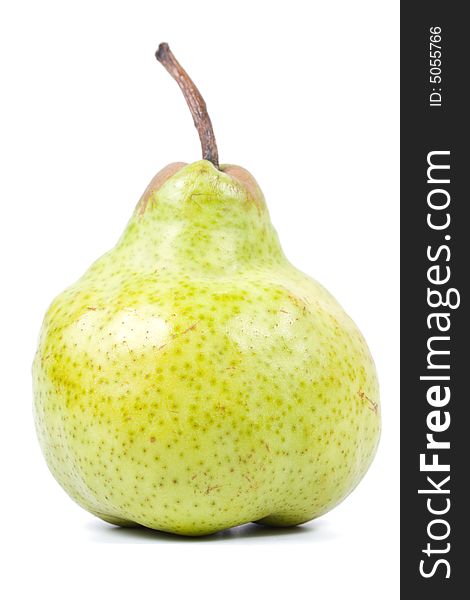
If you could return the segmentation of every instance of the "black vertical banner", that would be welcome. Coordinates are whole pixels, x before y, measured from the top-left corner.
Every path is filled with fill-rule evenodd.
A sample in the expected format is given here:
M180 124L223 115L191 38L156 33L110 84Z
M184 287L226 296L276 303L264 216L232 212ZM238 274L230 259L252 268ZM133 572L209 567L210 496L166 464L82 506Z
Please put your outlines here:
M470 27L466 18L468 3L427 0L401 3L401 346L401 594L402 598L457 599L468 597L467 584L470 573L467 548L469 495L467 489L470 482L470 398L465 380L470 371L470 321L468 312L470 268L469 184L470 174L470 102L468 97L470 65Z

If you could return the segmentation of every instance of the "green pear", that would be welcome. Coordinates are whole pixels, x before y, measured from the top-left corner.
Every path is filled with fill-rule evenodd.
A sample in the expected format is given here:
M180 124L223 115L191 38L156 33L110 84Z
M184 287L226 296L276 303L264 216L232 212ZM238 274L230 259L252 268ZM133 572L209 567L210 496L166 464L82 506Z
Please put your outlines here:
M365 474L375 454L380 428L378 385L373 359L359 330L327 290L291 265L283 254L262 193L254 178L243 167L219 165L215 141L201 96L166 46L161 44L157 58L175 76L189 102L198 105L193 114L201 139L205 159L191 164L173 163L156 175L141 198L118 244L93 264L81 279L55 298L45 317L33 369L36 425L40 443L51 472L72 499L95 516L117 525L138 525L183 535L204 535L252 521L275 526L290 526L306 522L328 511L348 495Z

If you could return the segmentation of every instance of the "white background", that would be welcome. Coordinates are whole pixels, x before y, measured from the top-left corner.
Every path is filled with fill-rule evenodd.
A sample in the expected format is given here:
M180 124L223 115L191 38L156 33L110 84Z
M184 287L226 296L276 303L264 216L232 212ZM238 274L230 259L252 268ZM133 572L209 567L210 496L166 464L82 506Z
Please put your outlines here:
M0 112L1 230L1 369L2 373L1 494L4 598L89 598L247 598L398 599L398 1L227 1L9 1L0 10L1 108ZM218 141L221 161L242 164L254 174L263 189L286 254L292 262L328 287L359 325L369 343L380 376L383 410L383 434L376 460L358 489L339 507L312 524L282 533L249 526L205 539L189 540L150 532L117 530L91 517L69 499L50 475L37 444L32 420L30 367L43 314L54 296L81 275L91 262L115 243L148 181L165 163L200 159L199 143L187 107L175 83L153 57L159 41L167 41L206 97Z

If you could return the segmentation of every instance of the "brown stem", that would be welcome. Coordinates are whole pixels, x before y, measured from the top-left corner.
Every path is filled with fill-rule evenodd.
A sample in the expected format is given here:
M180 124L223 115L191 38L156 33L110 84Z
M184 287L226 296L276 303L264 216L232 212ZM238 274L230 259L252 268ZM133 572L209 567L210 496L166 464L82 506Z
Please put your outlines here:
M216 168L219 168L218 152L215 138L210 118L207 112L205 101L197 88L186 72L181 66L172 53L167 43L161 43L156 53L156 58L166 69L176 81L182 91L193 117L194 124L198 132L201 143L203 158L213 163Z

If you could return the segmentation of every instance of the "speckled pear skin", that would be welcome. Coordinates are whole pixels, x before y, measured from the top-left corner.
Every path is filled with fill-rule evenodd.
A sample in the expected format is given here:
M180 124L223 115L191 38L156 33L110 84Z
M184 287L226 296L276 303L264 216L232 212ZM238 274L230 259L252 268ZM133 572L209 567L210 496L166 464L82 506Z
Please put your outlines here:
M179 163L150 184L116 247L95 262L83 277L54 300L45 317L34 365L35 416L39 440L51 472L68 494L86 510L115 525L140 525L177 534L200 536L252 521L281 526L297 525L319 516L338 504L360 481L374 457L380 430L378 387L374 364L362 335L333 297L320 285L293 267L284 256L257 183L245 170L236 167L217 169L208 161L201 161L185 166Z

